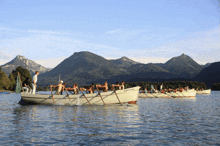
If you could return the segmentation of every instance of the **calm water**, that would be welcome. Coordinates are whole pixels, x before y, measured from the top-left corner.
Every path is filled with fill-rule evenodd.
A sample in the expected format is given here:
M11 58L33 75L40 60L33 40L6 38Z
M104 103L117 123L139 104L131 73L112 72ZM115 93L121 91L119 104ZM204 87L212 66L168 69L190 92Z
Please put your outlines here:
M22 106L17 104L20 98L20 94L0 95L0 145L25 145L23 144L46 145L50 144L57 145L141 145L220 145L220 92L215 91L210 95L199 95L195 98L173 99L161 99L157 98L153 99L140 98L136 105L121 105L99 106L38 106L40 105Z

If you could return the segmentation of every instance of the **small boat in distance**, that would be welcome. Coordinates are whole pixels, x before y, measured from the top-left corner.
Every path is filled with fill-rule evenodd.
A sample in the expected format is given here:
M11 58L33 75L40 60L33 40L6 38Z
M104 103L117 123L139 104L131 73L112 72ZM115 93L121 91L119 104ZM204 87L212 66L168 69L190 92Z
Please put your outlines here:
M207 89L209 90L198 90L196 94L211 94L211 89Z
M184 97L182 98L187 97L195 97L197 92L194 90L188 90L190 91L185 91L181 92L177 91L178 92L174 92L158 93L141 93L139 94L139 98L179 98Z
M129 88L122 90L111 91L99 93L87 94L61 95L56 95L46 94L48 95L42 94L29 94L22 92L21 95L21 100L19 103L23 105L35 104L46 105L68 105L72 106L77 105L97 105L116 104L123 104L121 103L135 104L137 101L140 87L138 85L137 87Z
M5 91L1 92L0 93L1 94L10 94L12 92L8 92Z

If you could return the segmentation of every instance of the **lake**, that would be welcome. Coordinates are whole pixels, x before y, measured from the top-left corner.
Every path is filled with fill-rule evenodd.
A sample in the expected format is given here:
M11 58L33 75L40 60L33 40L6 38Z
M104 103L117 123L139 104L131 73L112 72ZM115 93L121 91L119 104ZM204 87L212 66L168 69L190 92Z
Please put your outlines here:
M17 103L20 99L20 94L11 93L13 94L0 95L0 145L86 145L220 145L220 92L216 91L212 91L211 95L198 95L194 98L139 98L137 104L133 105L118 105L96 106L64 106L34 105L22 106Z

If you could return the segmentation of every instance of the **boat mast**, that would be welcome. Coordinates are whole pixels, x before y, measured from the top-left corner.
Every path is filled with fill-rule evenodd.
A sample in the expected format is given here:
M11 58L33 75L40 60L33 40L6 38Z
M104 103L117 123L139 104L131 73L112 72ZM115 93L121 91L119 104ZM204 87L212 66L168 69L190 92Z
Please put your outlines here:
M60 73L59 76L58 85L60 82Z

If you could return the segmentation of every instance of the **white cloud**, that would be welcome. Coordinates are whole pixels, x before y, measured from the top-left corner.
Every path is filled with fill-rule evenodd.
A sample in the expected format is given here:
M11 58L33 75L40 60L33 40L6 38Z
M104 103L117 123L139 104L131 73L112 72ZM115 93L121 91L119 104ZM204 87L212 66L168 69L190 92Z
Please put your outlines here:
M5 54L4 52L0 51L0 59L2 60L6 60L11 59L11 55L9 54Z
M163 62L170 57L178 56L184 53L188 55L199 62L203 64L207 63L205 62L210 62L219 61L220 49L220 43L219 38L220 34L220 30L219 28L215 28L210 30L202 32L198 32L188 36L188 38L177 41L170 43L165 44L159 47L154 48L150 48L131 50L127 51L124 55L132 58L136 58L140 60L142 60L142 62ZM145 58L149 58L150 59L145 59Z
M121 31L121 29L114 29L116 30L111 30L106 32L106 34L113 34L117 32Z

